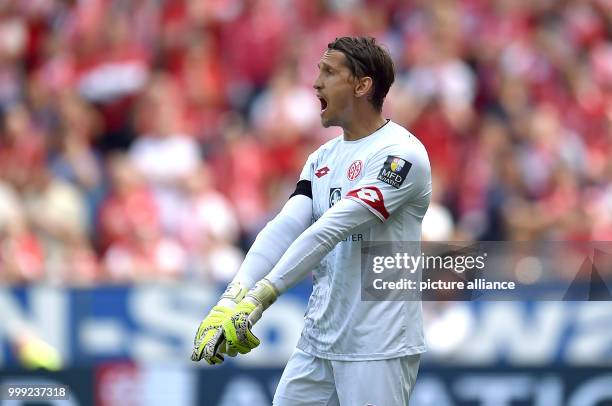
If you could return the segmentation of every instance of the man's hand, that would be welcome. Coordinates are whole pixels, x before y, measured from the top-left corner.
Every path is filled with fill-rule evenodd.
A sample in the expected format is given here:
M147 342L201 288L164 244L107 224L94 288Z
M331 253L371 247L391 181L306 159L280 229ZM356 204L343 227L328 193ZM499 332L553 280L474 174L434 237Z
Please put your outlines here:
M252 349L256 347L260 344L260 340L251 332L251 328L260 318L264 310L268 308L276 299L278 295L277 289L267 279L261 279L255 286L246 296L234 309L231 315L224 320L222 324L223 332L228 350L232 351L236 351L242 354L248 353Z
M196 334L194 341L194 349L191 357L192 361L199 361L204 358L210 364L220 364L224 359L220 354L220 349L223 339L223 333L221 326L224 320L233 314L233 308L217 305L209 313L201 323Z
M224 341L222 323L234 313L234 309L239 301L243 299L248 290L237 283L232 283L228 287L217 304L202 321L199 327L194 340L194 348L191 357L192 361L199 361L203 358L210 365L222 363L224 359L221 353L226 352L231 356L236 356L235 350L227 350Z

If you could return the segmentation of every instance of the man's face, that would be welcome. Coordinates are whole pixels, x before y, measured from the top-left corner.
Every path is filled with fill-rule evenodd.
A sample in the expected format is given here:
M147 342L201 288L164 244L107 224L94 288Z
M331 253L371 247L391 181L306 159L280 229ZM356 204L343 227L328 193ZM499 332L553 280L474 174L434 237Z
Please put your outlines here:
M342 126L350 120L353 111L354 91L354 79L349 68L346 65L345 55L341 52L334 50L327 50L322 57L318 65L319 70L319 74L313 86L321 103L321 119L323 127L338 126Z

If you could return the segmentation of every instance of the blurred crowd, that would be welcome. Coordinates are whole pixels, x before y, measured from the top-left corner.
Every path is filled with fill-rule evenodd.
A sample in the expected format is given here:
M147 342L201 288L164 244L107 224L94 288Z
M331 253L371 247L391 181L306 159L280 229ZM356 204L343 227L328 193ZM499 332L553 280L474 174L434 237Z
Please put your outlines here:
M608 0L380 0L0 0L0 281L15 283L43 280L77 285L103 281L130 281L186 277L204 281L223 281L231 278L258 231L277 212L291 192L307 154L340 131L320 128L319 103L312 90L317 63L328 42L341 35L371 35L387 46L396 63L397 79L385 103L385 115L410 129L427 146L435 178L432 206L424 222L424 238L435 240L612 240L612 1Z

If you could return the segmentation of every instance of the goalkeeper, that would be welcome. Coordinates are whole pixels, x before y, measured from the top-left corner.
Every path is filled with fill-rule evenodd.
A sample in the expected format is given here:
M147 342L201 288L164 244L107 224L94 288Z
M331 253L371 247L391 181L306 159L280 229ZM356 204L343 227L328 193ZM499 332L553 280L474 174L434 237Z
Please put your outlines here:
M329 44L318 65L319 73L313 87L321 104L321 119L323 127L336 126L342 127L342 134L323 145L308 158L294 192L279 214L260 232L233 281L197 330L192 360L217 364L223 361L222 351L231 355L246 353L258 346L260 341L249 329L277 297L313 271L313 287L300 340L282 375L274 397L274 405L406 405L415 382L421 353L425 352L422 328L421 303L416 301L361 301L360 255L362 241L420 241L422 219L428 207L431 193L431 178L429 161L423 145L408 130L382 116L383 101L394 79L393 63L387 51L372 38L358 37L342 37Z

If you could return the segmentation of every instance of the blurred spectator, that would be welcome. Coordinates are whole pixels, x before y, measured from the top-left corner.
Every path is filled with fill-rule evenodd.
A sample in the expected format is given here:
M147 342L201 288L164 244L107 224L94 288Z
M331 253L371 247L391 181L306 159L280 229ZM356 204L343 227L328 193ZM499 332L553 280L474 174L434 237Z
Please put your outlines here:
M225 136L223 148L215 152L211 159L213 172L220 190L228 196L236 210L237 219L242 229L248 233L254 233L262 224L262 217L266 217L267 201L266 179L267 163L264 146L256 140L254 135L246 127L244 119L239 116L229 117L223 127Z
M150 188L146 185L141 175L135 168L126 155L117 153L107 158L107 163L112 187L102 205L100 210L99 225L99 244L102 251L106 250L111 244L124 242L129 239L131 233L142 234L148 234L157 233L160 226L159 211Z
M104 256L104 263L110 280L119 282L140 281L144 282L159 279L174 279L180 276L186 265L186 254L181 246L175 241L151 230L152 234L131 232L128 239L110 245Z
M154 78L147 87L139 105L138 118L141 122L143 131L138 138L130 148L129 155L135 167L152 187L160 212L162 226L164 231L172 234L176 233L177 216L180 214L181 192L189 175L197 168L200 162L200 153L198 145L194 139L183 132L184 120L182 105L174 79L165 75L159 75Z
M182 96L185 107L185 126L188 133L193 134L203 143L213 143L220 135L220 126L226 107L225 95L226 89L226 83L222 65L218 56L220 51L212 36L199 33L192 33L187 40L189 41L176 69Z
M0 175L10 183L20 190L26 187L31 178L31 172L34 168L43 164L45 156L45 140L43 134L34 126L29 111L26 106L19 104L15 104L6 111L3 118L4 122L2 133L0 135Z
M239 236L239 225L234 211L229 202L223 195L212 188L212 172L205 167L192 173L187 179L183 207L180 211L181 215L178 225L179 236L189 254L189 270L196 278L219 282L229 282L238 270L243 258L242 252L235 246Z
M59 129L56 151L50 151L49 164L52 173L57 177L70 182L80 189L86 200L88 220L89 225L94 221L97 209L104 192L102 158L99 153L92 148L92 139L96 133L96 127L99 123L99 118L90 106L86 104L73 94L66 94L62 99L60 105L61 125Z
M81 193L72 185L58 178L53 178L44 165L32 169L29 173L30 177L27 185L22 192L22 201L27 216L43 245L45 256L47 278L52 281L61 282L71 281L73 268L72 257L80 250L90 250L88 239L88 224L85 201ZM94 276L78 274L73 276L75 280Z
M268 81L278 65L282 60L287 33L290 28L283 12L287 9L278 1L256 0L248 0L240 2L229 2L239 4L239 12L221 26L220 33L221 56L229 79L228 90L229 100L232 106L245 112L253 97L266 86Z
M3 110L15 103L20 101L23 95L21 64L26 55L25 54L28 38L26 20L19 15L18 6L13 2L6 2L0 9L0 109Z
M279 70L270 83L269 87L254 100L250 121L256 131L274 142L282 142L291 141L301 136L306 137L311 131L315 131L319 123L320 106L317 100L312 98L312 88L300 85L297 81L296 70L294 66L286 65Z
M43 248L39 240L29 228L17 194L10 184L0 181L0 271L0 276L3 280L11 282L27 282L39 280L44 277L44 271L45 261Z

